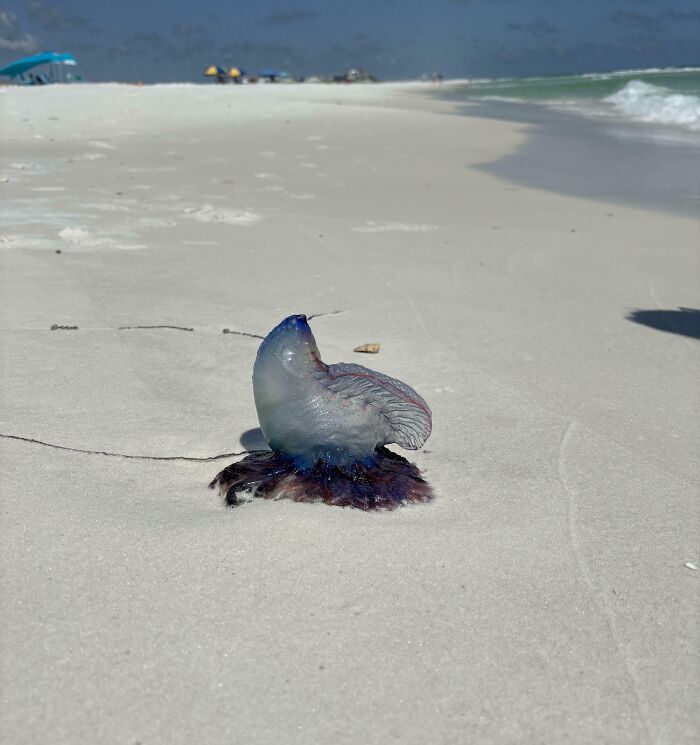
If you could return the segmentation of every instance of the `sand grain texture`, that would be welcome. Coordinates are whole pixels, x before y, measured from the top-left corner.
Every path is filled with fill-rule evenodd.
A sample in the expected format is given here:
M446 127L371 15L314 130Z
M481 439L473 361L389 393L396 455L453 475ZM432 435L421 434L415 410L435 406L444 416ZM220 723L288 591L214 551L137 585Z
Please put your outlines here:
M697 573L684 566L698 560L698 340L627 320L633 310L698 308L697 224L689 219L518 187L484 173L478 166L513 151L528 135L523 126L463 116L402 86L210 88L198 87L56 86L43 90L7 89L0 92L3 113L1 282L2 432L81 449L147 455L200 457L260 447L250 377L258 339L289 313L319 314L311 323L325 360L351 362L358 339L382 339L373 366L414 386L434 409L434 434L415 459L439 495L434 504L379 514L277 501L227 510L205 485L226 462L160 462L73 452L2 438L2 728L11 743L364 743L692 743L698 735Z

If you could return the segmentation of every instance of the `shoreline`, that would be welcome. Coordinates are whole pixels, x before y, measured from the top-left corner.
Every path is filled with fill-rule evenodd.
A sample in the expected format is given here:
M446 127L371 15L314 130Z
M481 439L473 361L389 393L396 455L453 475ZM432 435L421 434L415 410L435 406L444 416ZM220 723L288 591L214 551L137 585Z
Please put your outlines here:
M485 172L516 185L633 208L650 209L689 218L700 216L700 193L693 163L700 157L700 138L673 127L594 117L554 109L543 104L469 100L452 91L465 81L451 80L439 85L422 81L346 85L321 83L288 85L215 86L206 84L174 83L139 86L118 83L82 84L79 89L111 92L119 102L110 117L129 117L132 128L110 134L121 137L146 131L213 126L205 113L207 106L222 126L227 126L225 116L233 116L233 127L255 120L270 120L272 112L266 102L274 102L289 115L308 117L330 105L426 109L515 125L518 131L527 133L518 147L480 165ZM196 95L189 110L159 123L161 113L141 106L150 90L176 100L183 89ZM35 141L9 116L3 132L6 141L20 147ZM80 105L75 112L63 112L71 118L72 140L91 135L81 130ZM53 86L51 105L60 105L60 99L70 91L70 86ZM31 107L44 104L38 100L25 102ZM87 96L78 95L85 107Z
M463 115L528 126L529 137L518 150L484 166L484 171L523 186L630 207L656 210L684 217L700 217L700 194L695 165L700 157L700 135L675 127L596 117L560 110L542 103L468 100L446 90L443 95L436 91L436 96L454 103Z
M536 742L690 744L698 731L696 627L698 504L697 339L692 336L693 315L677 320L677 309L698 308L696 220L526 187L486 170L528 147L532 127L457 113L454 104L388 88L250 87L250 95L202 88L186 100L174 89L106 86L25 94L5 91L0 173L5 223L0 235L2 534L4 622L0 631L6 683L1 727L16 744L115 742L385 745ZM279 500L227 509L207 485L226 462L205 459L261 447L250 376L261 337L293 312L307 314L324 361L360 362L411 385L433 409L433 434L421 450L400 452L420 468L437 495L433 503L380 514ZM370 360L352 350L369 341L382 346Z

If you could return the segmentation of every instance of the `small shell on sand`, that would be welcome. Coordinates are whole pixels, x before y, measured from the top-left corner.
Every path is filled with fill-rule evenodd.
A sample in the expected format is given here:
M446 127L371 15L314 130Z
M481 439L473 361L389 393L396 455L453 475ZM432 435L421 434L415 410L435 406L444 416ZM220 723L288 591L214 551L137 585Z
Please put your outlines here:
M367 343L354 348L354 352L362 353L377 354L380 350L380 343Z

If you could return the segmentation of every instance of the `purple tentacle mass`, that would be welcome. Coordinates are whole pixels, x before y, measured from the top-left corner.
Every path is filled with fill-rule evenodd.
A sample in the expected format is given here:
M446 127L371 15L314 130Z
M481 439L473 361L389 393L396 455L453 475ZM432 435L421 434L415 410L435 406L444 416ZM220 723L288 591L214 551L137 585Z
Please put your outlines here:
M415 465L385 448L386 444L395 443L407 449L419 449L431 433L431 411L422 397L406 384L360 365L345 363L327 365L322 360L305 315L289 316L267 335L259 349L253 371L254 396L262 433L273 452L252 454L220 472L210 486L219 486L229 505L239 504L241 493L272 499L284 498L366 509L390 509L404 503L429 501L433 493Z

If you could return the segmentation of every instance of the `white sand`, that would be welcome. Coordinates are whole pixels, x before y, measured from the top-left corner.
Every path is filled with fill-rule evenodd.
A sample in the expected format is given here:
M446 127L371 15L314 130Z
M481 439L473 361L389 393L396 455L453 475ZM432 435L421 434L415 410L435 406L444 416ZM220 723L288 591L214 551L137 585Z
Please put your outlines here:
M205 485L226 462L147 461L70 452L2 438L2 729L7 743L304 743L691 743L698 735L698 572L685 565L698 562L698 341L626 320L633 310L698 308L697 224L690 220L517 187L483 173L477 166L517 148L528 132L514 124L467 118L402 86L153 87L87 86L0 90L2 121L1 339L2 349L2 432L82 449L134 454L204 456L255 447L256 420L250 376L258 339L221 332L223 328L263 335L288 313L338 313L311 320L324 359L366 363L413 385L434 408L434 433L423 451L412 455L439 495L433 504L380 514L282 502L259 502L229 511ZM380 341L379 356L352 355L355 345ZM139 325L172 325L195 329L119 329ZM79 326L77 331L49 330L52 324Z

